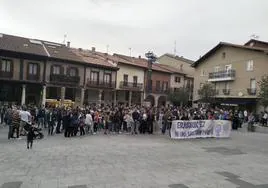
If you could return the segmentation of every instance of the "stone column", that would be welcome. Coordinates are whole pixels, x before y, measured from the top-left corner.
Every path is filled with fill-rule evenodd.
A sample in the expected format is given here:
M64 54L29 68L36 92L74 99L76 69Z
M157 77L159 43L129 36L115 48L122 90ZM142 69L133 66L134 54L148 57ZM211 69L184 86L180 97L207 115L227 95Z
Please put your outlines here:
M117 101L115 100L117 100L116 97L116 91L115 89L114 94L113 103L115 107Z
M158 107L158 102L159 96L154 96L155 102L155 107Z
M85 89L83 88L81 88L81 101L79 102L81 102L80 106L83 107L84 103Z
M128 101L129 106L131 106L132 100L132 91L129 91L129 103Z
M22 86L22 90L21 101L21 105L25 105L26 89L26 85L24 83Z
M44 84L42 94L42 105L45 106L46 100L46 87Z
M66 88L65 87L61 87L61 106L63 106L65 98L65 90Z
M102 94L103 90L99 90L99 94L98 98L99 102L99 105L101 105L102 100L101 102Z

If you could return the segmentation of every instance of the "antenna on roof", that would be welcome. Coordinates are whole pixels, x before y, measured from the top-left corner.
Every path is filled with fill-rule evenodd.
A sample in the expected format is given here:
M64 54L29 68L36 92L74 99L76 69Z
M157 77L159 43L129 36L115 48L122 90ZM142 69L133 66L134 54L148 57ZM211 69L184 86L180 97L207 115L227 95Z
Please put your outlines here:
M130 54L130 58L131 56L132 48L129 48Z
M64 36L63 44L67 43L66 42L67 35L65 33Z
M253 34L249 37L252 39L259 39L259 36L255 34Z
M177 52L176 49L176 39L174 42L174 55L175 57Z

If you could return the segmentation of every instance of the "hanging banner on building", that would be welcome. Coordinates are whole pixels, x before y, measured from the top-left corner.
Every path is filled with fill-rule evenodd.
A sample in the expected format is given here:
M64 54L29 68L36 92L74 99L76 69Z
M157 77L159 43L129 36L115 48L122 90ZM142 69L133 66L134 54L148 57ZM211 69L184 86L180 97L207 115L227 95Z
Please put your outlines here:
M170 131L171 138L176 139L198 138L206 138L211 137L222 138L226 138L230 137L231 129L231 122L226 120L191 120L187 121L177 120L176 121L172 121L172 126Z

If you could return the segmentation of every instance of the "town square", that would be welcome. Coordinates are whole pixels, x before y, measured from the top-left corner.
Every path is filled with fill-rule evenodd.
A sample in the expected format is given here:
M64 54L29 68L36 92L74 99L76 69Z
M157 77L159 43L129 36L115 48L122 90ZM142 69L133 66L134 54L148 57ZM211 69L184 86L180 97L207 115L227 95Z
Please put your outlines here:
M268 29L266 22L268 2L264 0L227 1L219 2L208 0L199 1L195 0L122 0L32 1L1 0L0 5L0 46L0 188L190 188L268 188Z

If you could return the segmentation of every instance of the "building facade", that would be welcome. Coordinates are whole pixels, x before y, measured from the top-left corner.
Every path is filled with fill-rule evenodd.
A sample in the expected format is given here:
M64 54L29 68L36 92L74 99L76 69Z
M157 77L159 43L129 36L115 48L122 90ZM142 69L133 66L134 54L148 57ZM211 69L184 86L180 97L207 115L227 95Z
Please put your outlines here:
M193 93L194 75L195 69L191 66L194 62L194 61L187 59L182 56L178 56L167 53L158 58L157 61L160 65L164 65L167 67L163 67L168 69L174 73L171 76L171 89L172 87L174 92L177 88L184 88L188 90L189 96L189 104L191 104L193 99Z
M268 66L268 48L262 48L251 45L239 45L221 42L198 60L192 65L195 69L194 96L194 100L198 101L200 98L197 91L201 88L203 84L208 82L211 83L215 86L216 94L216 102L223 105L230 105L239 106L243 108L252 109L256 108L258 96L258 83L263 75L267 74Z

